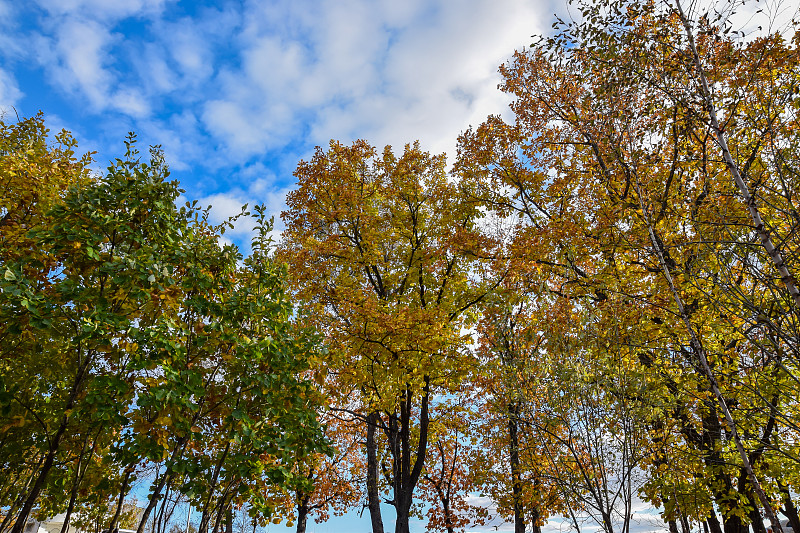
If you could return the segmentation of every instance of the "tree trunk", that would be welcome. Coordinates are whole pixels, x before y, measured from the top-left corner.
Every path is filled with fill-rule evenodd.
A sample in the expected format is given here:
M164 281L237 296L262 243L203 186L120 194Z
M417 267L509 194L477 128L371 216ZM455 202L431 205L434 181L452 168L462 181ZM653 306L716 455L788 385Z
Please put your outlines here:
M780 492L783 496L784 506L784 514L788 519L794 533L800 533L800 518L798 518L798 514L796 506L795 506L790 493L786 486L779 482L778 484Z
M304 495L298 498L297 514L296 533L306 533L307 521L308 516L309 512L308 503L308 495Z
M378 412L373 412L368 415L366 420L367 428L366 449L367 447L367 481L368 507L370 515L373 533L384 533L383 525L380 506L380 498L378 490L378 471L377 446L375 434L380 416Z
M526 529L524 517L524 511L522 501L522 489L519 452L518 422L519 412L519 404L515 402L511 402L508 406L508 418L510 464L512 483L512 497L514 520L514 533L525 533Z
M429 380L426 375L421 401L418 443L415 452L415 458L412 467L411 456L411 416L413 405L411 387L407 387L400 405L400 457L395 456L400 463L399 468L394 468L395 476L394 485L395 489L394 502L397 516L395 533L409 533L409 517L413 499L413 492L421 474L427 450L427 442L429 422L428 404L430 399Z
M230 437L226 442L225 447L215 467L208 496L204 504L201 517L201 521L198 529L198 533L207 533L208 525L209 525L212 512L212 508L211 504L214 492L216 489L220 472L229 452L231 439Z
M80 471L88 442L88 434L87 437L84 441L82 449L77 459L77 463L75 467L75 474L68 504L65 514L64 522L61 529L61 533L68 533L71 516L75 506L79 485L82 480L82 477Z
M64 413L55 434L49 441L48 451L35 482L22 508L10 533L23 533L27 519L42 489L55 461L55 457L59 449L61 440L67 428L69 421L69 414L74 407L79 393L82 389L90 365L94 358L94 354L91 350L86 356L85 360L77 371L70 394L64 407Z
M682 528L682 533L691 533L691 528L689 524L689 522L685 514L681 513L680 516L680 520Z
M711 124L727 168L745 203L760 241L769 256L780 276L781 281L797 307L800 308L800 294L794 278L789 271L780 252L775 246L756 205L755 196L751 194L738 166L731 155L724 130L720 124L702 63L695 45L694 36L688 19L684 13L679 0L675 0L681 21L686 31L689 44L698 78L698 83ZM780 526L777 522L770 506L766 505L766 511L776 531L780 531Z
M711 533L723 533L718 519L715 513L712 511L710 515L705 519L707 520L703 523L707 526Z
M124 499L127 494L128 486L129 482L134 470L134 465L130 465L126 468L123 480L114 516L113 516L108 528L111 533L118 527L119 519L124 503Z
M706 356L705 348L696 332L684 305L683 301L676 287L666 260L662 242L656 235L643 199L640 184L637 176L636 190L641 211L648 228L650 239L658 257L662 272L668 283L680 316L689 334L692 347L697 357L700 366L728 426L728 431L742 462L743 467L772 525L774 533L782 533L781 527L775 516L769 500L763 490L754 472L748 455L742 443L737 427ZM738 527L736 532L728 530L726 519L726 533L741 533ZM681 10L681 17L685 25L688 24ZM731 517L734 522L739 518Z
M145 528L150 515L157 504L161 495L161 491L166 484L172 477L172 473L168 468L158 482L150 499L147 506L144 511L136 532L137 533L144 533Z

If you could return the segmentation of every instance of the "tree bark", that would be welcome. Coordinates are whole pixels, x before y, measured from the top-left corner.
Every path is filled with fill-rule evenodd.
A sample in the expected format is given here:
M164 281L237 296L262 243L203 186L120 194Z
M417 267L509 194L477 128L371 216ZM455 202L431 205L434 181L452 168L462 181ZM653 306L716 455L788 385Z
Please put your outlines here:
M70 394L64 407L64 413L61 418L59 426L54 435L49 441L48 451L35 482L12 528L11 533L23 533L27 519L43 487L55 461L55 457L59 449L61 440L69 424L69 414L74 407L79 393L83 388L84 382L90 366L94 358L94 352L90 351L77 371Z
M130 465L126 468L115 512L109 525L109 531L113 533L118 526L119 520L124 503L124 499L127 494L129 482L134 470L134 465Z
M698 78L699 85L706 109L726 166L742 196L746 205L761 243L779 273L782 282L798 308L800 308L800 293L793 277L789 271L780 252L775 246L764 223L756 205L755 196L751 195L738 167L730 152L724 131L719 122L703 66L696 47L692 30L689 21L682 8L680 0L675 0L679 15L686 32ZM781 532L780 526L767 500L759 495L775 532ZM760 492L760 486L755 492Z
M784 514L788 519L794 533L800 533L800 519L798 515L797 509L791 497L789 490L782 483L778 482L779 490L783 496L784 506Z
M429 420L428 404L430 399L429 380L426 375L421 401L418 443L415 452L415 458L412 467L411 456L411 434L412 392L408 386L400 405L400 426L399 430L400 448L400 457L394 458L400 462L399 468L395 467L394 493L394 501L397 517L395 528L395 533L409 533L409 525L410 511L413 500L413 492L421 474L426 455Z
M298 492L297 518L296 533L306 533L307 524L307 520L309 512L309 508L308 505L309 499L308 495L304 494L300 495Z
M706 519L704 523L710 530L710 533L722 533L722 529L719 522L718 518L714 512L712 511L710 515Z
M729 428L730 436L734 443L748 477L773 527L773 533L782 533L782 529L772 509L771 505L758 480L753 469L748 455L743 445L734 420L720 389L715 376L709 365L704 346L697 334L684 305L683 300L677 290L665 257L661 242L656 235L643 199L640 184L637 176L636 187L639 205L648 228L650 238L657 255L663 273L667 281L682 320L689 334L692 346L696 354L703 372L716 399L719 409L723 414ZM728 530L728 520L725 520L725 533L740 533L738 528L736 532ZM681 10L681 19L687 24ZM680 7L679 0L676 1Z
M229 438L226 443L222 454L215 467L208 496L204 504L201 517L201 521L198 529L198 533L207 533L208 527L212 512L211 502L218 483L218 478L221 470L230 448L231 439Z
M171 470L167 469L164 474L159 480L153 493L151 496L147 506L144 511L136 532L137 533L144 533L145 528L150 515L157 504L161 495L162 489L171 478L172 474Z
M514 533L525 533L526 529L524 517L524 511L522 501L522 488L520 467L518 425L519 409L519 405L516 401L508 404L508 420L510 464L512 483L512 499L514 519Z
M366 449L367 447L367 481L368 507L370 515L373 533L384 533L383 523L381 514L380 503L380 498L378 490L378 472L377 445L375 437L377 426L380 416L378 412L373 412L368 415L366 420L367 428Z

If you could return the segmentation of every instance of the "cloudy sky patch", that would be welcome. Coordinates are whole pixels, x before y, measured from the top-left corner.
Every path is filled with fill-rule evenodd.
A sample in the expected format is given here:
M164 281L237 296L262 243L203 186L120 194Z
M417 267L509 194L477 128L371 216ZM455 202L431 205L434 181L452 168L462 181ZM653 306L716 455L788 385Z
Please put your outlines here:
M142 144L161 144L176 175L192 197L201 198L233 189L249 190L247 185L234 182L242 169L258 164L270 169L278 189L289 186L297 160L332 138L348 142L362 137L377 145L402 145L420 138L429 151L453 151L458 133L491 113L506 113L507 99L496 90L498 65L548 26L553 8L546 3L518 0L408 1L378 0L317 1L313 0L182 2L175 0L135 0L115 3L102 0L37 0L29 4L0 3L6 45L0 53L0 106L15 106L23 117L42 109L46 115L59 115L68 128L83 132L103 165L118 154L127 130L136 130Z

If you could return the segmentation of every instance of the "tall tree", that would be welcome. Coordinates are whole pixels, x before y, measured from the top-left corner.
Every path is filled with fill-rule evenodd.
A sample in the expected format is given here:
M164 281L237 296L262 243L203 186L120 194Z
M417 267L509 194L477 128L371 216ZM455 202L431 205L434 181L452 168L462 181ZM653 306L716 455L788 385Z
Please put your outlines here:
M286 225L280 255L289 265L289 274L299 297L309 302L312 320L325 335L330 354L327 365L341 385L342 397L334 401L334 408L350 410L366 424L367 472L367 493L374 531L381 531L379 469L383 471L397 515L395 531L406 533L416 487L423 472L428 450L434 396L457 387L467 367L463 338L474 307L487 291L476 279L476 257L472 252L478 243L476 224L481 214L475 205L463 201L458 186L446 177L443 156L431 156L417 145L406 145L402 155L396 157L388 146L381 155L367 143L359 140L349 147L332 141L327 151L318 148L311 160L297 167L298 189L288 195L288 209L282 216ZM385 443L385 455L377 453L380 442ZM382 456L388 461L380 466Z
M793 337L798 314L784 270L792 271L797 255L793 193L787 192L794 166L784 147L795 146L797 41L787 42L778 34L738 42L733 39L729 19L711 12L686 15L677 3L575 2L580 19L558 24L555 36L519 53L503 69L503 89L514 96L514 124L494 118L462 137L459 170L474 182L473 190L491 210L514 221L511 249L533 292L558 298L580 322L565 325L558 335L565 339L580 332L587 317L603 325L591 338L598 350L620 355L609 360L646 383L647 396L629 396L641 386L620 388L618 381L608 383L606 398L622 405L635 401L647 410L632 410L653 433L651 453L647 458L652 498L696 503L682 509L719 530L714 508L721 510L725 532L763 529L758 510L770 514L778 483L792 482L796 449L784 442L776 446L776 435L796 435L797 373ZM678 468L678 455L698 458L693 469ZM774 240L771 248L753 212L754 205ZM750 193L745 195L734 175L737 168Z

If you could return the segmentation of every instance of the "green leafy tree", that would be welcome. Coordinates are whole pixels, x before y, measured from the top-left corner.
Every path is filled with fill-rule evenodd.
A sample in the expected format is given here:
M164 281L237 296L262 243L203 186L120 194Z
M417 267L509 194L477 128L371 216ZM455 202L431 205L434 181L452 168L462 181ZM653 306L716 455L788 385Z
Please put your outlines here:
M113 527L138 467L161 462L139 530L164 494L164 489L200 494L205 466L220 465L225 489L216 508L225 508L250 496L259 512L269 515L274 509L258 500L266 486L293 486L293 465L308 454L327 450L316 418L318 396L302 375L315 344L313 336L292 326L293 308L285 293L283 269L269 258L268 225L262 207L257 209L258 236L252 256L243 261L235 247L220 245L221 228L207 222L207 213L193 204L179 209L174 203L182 191L171 181L161 151L153 149L148 163L140 161L131 136L124 158L116 160L104 175L88 179L80 163L71 157L74 144L65 133L58 139L70 149L47 149L43 128L36 120L28 127L5 127L3 166L13 178L21 167L37 179L9 181L8 194L23 199L3 213L15 224L2 249L0 289L0 362L0 423L4 428L1 461L14 467L0 479L6 517L14 517L13 532L20 532L34 507L47 514L93 502L107 506ZM23 186L36 186L39 172L71 171L37 209L31 208ZM23 232L17 230L16 220L36 221ZM232 450L222 458L213 454L227 446ZM218 493L219 487L211 485L208 493ZM118 495L116 510L110 502Z

